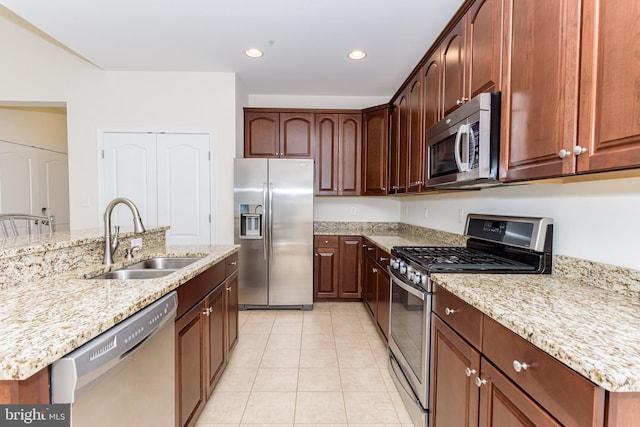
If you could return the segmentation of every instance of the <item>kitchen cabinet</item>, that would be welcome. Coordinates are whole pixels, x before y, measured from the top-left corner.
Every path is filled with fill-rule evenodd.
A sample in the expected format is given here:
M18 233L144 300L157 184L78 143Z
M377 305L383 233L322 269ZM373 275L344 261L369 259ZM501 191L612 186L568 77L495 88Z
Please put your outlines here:
M292 158L313 158L314 148L314 140L315 118L313 112L282 112L265 109L244 109L244 157L269 157Z
M571 174L575 171L576 156L572 154L576 144L579 55L580 0L504 0L504 43L502 83L501 148L500 179L504 181L514 181Z
M422 97L423 103L423 113L424 117L423 126L423 130L427 129L442 119L441 97L442 83L442 75L440 63L440 52L436 50L427 60L420 71L423 79L423 93Z
M390 278L386 270L389 263L390 257L389 253L378 247L373 243L367 239L363 239L362 249L363 253L363 301L374 321L383 335L387 340L389 329L390 293Z
M361 154L362 136L361 123L362 115L358 113L346 114L328 113L326 114L316 114L315 120L316 126L315 130L316 190L316 195L359 195L361 184Z
M577 155L577 173L634 167L640 166L640 105L638 91L640 84L640 25L640 4L633 0L609 0L605 1L583 0L582 23L579 109L577 148L567 144L570 153L561 161L571 163L571 159Z
M442 99L443 111L445 116L455 110L463 103L469 99L464 89L466 58L466 21L467 17L463 16L445 36L440 46L442 70L442 85L443 83Z
M423 110L424 106L423 93L423 79L419 71L410 82L407 88L407 118L408 148L406 168L407 182L407 192L419 192L423 189L425 168L425 146L423 120Z
M338 266L339 240L337 236L314 236L314 300L329 298L333 299L338 297Z
M605 391L600 388L509 330L436 284L434 288L431 365L432 381L430 386L432 411L431 425L445 426L452 425L509 426L516 425L561 425L604 426Z
M407 189L407 165L409 157L408 134L408 102L407 89L404 89L393 102L391 113L391 128L389 140L389 164L388 168L389 172L389 189L388 194L396 194L405 193Z
M361 296L361 246L362 238L358 236L314 236L314 300L335 299L352 299L359 300Z
M389 109L388 105L382 105L377 107L373 107L369 109L363 110L363 131L362 154L362 195L373 196L387 195L387 174L388 166L387 161L388 139Z
M230 349L237 339L237 253L229 256L222 262L216 264L178 287L178 305L176 323L176 423L178 427L193 426L228 362Z

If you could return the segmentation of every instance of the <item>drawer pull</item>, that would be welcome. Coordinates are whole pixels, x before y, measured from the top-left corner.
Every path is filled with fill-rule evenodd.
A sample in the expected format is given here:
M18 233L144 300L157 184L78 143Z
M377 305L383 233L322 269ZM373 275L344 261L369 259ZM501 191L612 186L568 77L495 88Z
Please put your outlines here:
M325 240L324 243L327 244L330 242L327 240Z
M451 315L459 311L460 310L452 309L451 309L447 307L445 309L445 314L447 315Z
M513 363L513 367L516 372L520 372L523 370L527 370L529 367L530 366L526 363L522 363L517 360L514 360Z
M479 378L481 377L476 377L475 379L475 383L477 387L481 387L483 385L487 383L487 380L483 379Z
M208 308L204 310L203 313L206 316L210 316L210 315L213 310L213 308Z
M386 261L389 259L386 257L380 257L380 259L379 259L382 263L382 261Z
M237 261L233 261L229 263L231 264L229 265L233 265L233 266L237 265Z
M233 289L230 287L226 287L226 291L229 292Z
M372 272L374 273L378 273L378 269L376 268L372 268Z
M475 369L472 369L468 367L465 370L466 376L469 377L477 372Z

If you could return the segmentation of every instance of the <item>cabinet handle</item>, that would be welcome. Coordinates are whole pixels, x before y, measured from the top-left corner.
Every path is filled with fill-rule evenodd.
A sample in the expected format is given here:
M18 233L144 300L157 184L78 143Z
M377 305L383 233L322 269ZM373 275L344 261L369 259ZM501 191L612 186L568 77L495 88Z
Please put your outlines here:
M513 363L513 367L516 372L520 372L523 370L527 370L529 367L530 366L526 363L522 363L517 360L514 360Z
M396 190L400 187L396 186L392 186L391 188L392 190Z
M468 367L465 369L465 373L467 377L469 377L477 372L476 371L476 370Z
M327 240L325 240L324 243L327 244L330 242Z
M451 309L447 307L445 309L445 314L447 315L451 315L459 311L460 310L452 309Z
M210 315L213 310L212 308L208 308L204 310L203 313L206 316L210 316Z
M558 157L562 159L563 158L564 158L570 154L570 152L564 149L561 149L558 153Z
M226 291L229 292L230 292L232 288L230 287L226 287Z
M475 383L477 387L481 387L483 385L487 383L487 380L483 379L479 378L481 377L476 377L475 379Z
M229 265L233 265L233 266L237 265L237 261L233 261L229 263L231 264Z
M372 247L367 247L368 252L369 251L372 251L376 249Z
M579 146L574 147L573 152L575 156L578 156L585 153L587 150L587 148L583 147Z
M375 273L379 272L378 271L378 269L376 268L372 268L372 272Z
M382 187L382 191L386 191L386 187Z
M424 183L421 181L418 181L410 183L410 186L414 186L421 185Z
M462 97L462 98L456 101L456 102L457 105L461 105L470 100L466 97Z
M379 260L380 262L385 261L389 260L388 259L387 257L380 257Z

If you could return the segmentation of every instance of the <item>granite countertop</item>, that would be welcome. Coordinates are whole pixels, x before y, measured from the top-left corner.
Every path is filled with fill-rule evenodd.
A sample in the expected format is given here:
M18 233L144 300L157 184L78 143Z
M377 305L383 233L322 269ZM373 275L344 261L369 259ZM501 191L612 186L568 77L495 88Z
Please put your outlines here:
M218 245L214 246L167 246L164 250L146 251L130 260L118 262L109 267L97 265L75 270L49 278L0 289L0 322L2 329L0 340L0 380L21 380L29 377L58 359L164 295L239 249L238 245ZM91 280L84 277L119 268L155 256L195 256L204 258L188 266L161 278L142 280Z
M640 392L640 293L637 288L640 283L640 272L556 255L553 275L491 274L433 274L430 278L444 288L599 386L611 392ZM401 233L389 236L378 236L374 234L365 236L387 251L393 246L421 245L430 246L450 245L450 240L435 238L427 239Z

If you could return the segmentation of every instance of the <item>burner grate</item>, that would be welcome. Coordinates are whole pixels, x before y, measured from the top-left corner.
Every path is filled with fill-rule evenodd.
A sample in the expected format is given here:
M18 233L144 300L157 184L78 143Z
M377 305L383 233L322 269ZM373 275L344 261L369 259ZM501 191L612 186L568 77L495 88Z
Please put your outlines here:
M406 257L421 266L427 268L431 271L435 271L440 269L447 270L455 269L460 270L531 270L532 266L516 261L501 257L488 253L464 247L396 247L398 254Z

